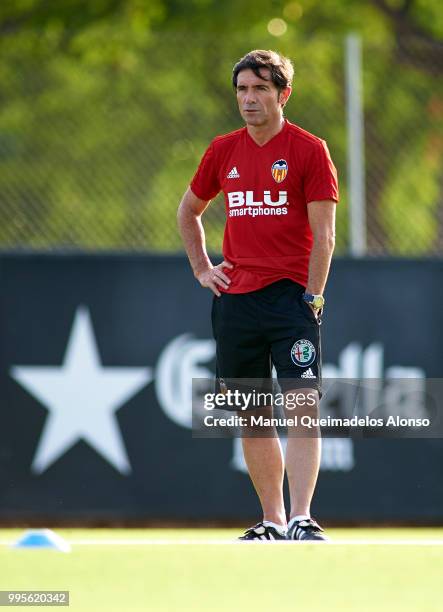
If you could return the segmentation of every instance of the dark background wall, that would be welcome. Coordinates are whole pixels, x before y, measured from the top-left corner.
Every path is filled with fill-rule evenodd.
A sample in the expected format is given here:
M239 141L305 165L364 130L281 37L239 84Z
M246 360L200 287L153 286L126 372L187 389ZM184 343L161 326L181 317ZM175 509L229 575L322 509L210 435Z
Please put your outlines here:
M70 520L87 521L171 519L242 520L257 518L259 507L244 467L238 439L192 439L188 393L190 380L214 371L214 349L210 328L211 294L197 285L184 257L120 255L1 255L0 260L0 418L0 521ZM443 361L443 261L337 259L333 266L326 295L327 308L322 328L325 375L383 377L398 373L439 379ZM443 514L442 439L325 438L321 473L313 509L325 521L441 522Z

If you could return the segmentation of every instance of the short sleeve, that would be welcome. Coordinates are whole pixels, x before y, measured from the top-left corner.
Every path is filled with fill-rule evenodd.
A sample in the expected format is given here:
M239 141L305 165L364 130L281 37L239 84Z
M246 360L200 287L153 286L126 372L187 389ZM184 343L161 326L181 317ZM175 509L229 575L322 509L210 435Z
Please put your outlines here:
M219 182L217 174L213 144L211 144L206 151L192 180L190 186L193 193L200 199L206 201L213 199L219 192L221 188Z
M325 200L332 200L338 203L339 197L337 172L330 155L326 142L321 139L315 146L308 156L305 167L304 184L304 191L306 202Z

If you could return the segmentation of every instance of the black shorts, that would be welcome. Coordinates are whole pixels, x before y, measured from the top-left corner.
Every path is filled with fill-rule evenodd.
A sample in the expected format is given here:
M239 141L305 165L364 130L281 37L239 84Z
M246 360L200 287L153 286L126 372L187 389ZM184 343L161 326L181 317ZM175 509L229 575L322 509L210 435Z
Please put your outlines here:
M213 334L216 341L216 374L219 390L223 390L227 379L257 379L270 380L272 376L272 366L275 367L279 384L283 392L297 388L309 388L316 389L321 393L321 361L320 328L321 320L317 319L309 305L303 299L304 287L289 279L282 279L263 288L252 292L241 294L230 294L224 293L219 297L214 296L212 311L212 322Z

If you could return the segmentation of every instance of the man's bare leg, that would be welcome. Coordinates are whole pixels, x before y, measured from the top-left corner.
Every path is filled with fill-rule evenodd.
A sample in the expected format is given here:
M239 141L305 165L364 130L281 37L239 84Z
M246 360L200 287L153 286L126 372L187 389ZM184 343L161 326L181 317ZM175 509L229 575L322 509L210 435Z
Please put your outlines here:
M286 516L283 495L284 461L281 445L276 430L267 429L265 433L251 429L245 428L242 438L243 452L251 479L260 501L263 511L263 519L286 527ZM262 434L269 437L257 437ZM265 414L261 410L259 414ZM246 416L243 412L241 416Z
M300 425L288 429L286 456L286 469L289 485L291 506L290 518L301 515L310 516L310 505L314 492L319 472L321 453L321 440L319 428L308 429ZM286 413L289 418L297 414L299 421L301 416L306 415L314 418L318 418L318 395L316 391L317 401L314 407L301 406L294 410L287 410ZM299 389L290 393L313 393L312 389Z

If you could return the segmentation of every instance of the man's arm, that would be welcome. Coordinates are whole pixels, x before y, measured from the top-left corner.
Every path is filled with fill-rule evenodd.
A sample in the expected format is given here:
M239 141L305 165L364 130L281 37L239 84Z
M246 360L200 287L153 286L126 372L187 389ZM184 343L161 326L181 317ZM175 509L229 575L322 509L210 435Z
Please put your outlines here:
M331 260L335 244L335 217L336 203L331 200L325 200L321 201L313 201L308 204L308 216L309 222L313 235L313 245L310 257L308 281L306 292L313 294L323 294L328 276Z
M213 266L206 252L205 235L201 219L203 213L210 202L199 199L189 187L183 197L178 209L177 218L180 232L194 275L203 287L209 287L217 296L221 295L216 285L218 285L227 290L230 280L223 271L224 267L233 268L232 264L226 261L216 266Z

